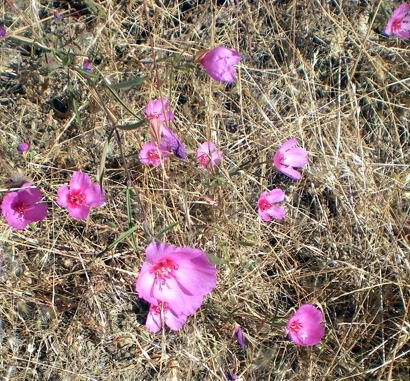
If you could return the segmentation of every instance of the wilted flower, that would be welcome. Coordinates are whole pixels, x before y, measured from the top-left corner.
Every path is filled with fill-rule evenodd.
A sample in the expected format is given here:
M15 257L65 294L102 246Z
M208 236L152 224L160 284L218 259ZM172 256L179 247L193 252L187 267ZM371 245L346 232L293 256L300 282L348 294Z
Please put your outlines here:
M198 162L201 169L210 169L220 164L223 156L223 151L217 151L215 144L209 141L206 141L199 146L196 157Z
M94 70L93 69L93 67L89 59L88 58L84 58L82 64L82 69L88 71Z
M295 138L291 138L284 143L272 157L272 161L277 170L281 172L291 178L295 180L301 179L301 173L294 168L301 168L305 166L308 162L307 154L306 150L300 147L297 147L297 141Z
M169 100L165 98L160 98L156 100L153 99L148 102L145 109L145 113L148 120L156 119L161 122L163 122L168 126L170 121L174 120L174 115L169 106Z
M142 164L156 167L160 166L162 161L165 162L167 159L169 154L168 150L164 149L160 147L154 142L151 141L144 144L139 154L139 158Z
M323 324L324 319L321 311L313 305L306 304L301 306L289 320L287 324L287 332L293 342L298 345L305 346L310 346L318 344L323 337L325 332Z
M29 183L25 183L22 188L14 192L11 192L5 195L2 201L1 207L2 213L8 225L19 230L25 229L28 224L43 220L47 214L47 204L40 202L43 196L42 192L36 187L29 188L33 185Z
M186 315L178 314L170 308L169 304L165 302L158 301L151 304L150 307L146 322L146 326L148 330L153 333L156 333L160 331L163 325L163 323L168 326L171 330L178 331L182 328L186 321L187 317Z
M235 337L237 342L243 350L245 347L245 340L243 332L240 326L238 325L237 324L234 330L234 333L233 333Z
M238 378L238 376L232 372L230 371L229 370L226 374L226 376L228 380L229 381L236 381Z
M72 175L69 186L65 185L60 186L57 193L57 204L62 207L67 208L69 215L77 220L84 220L87 218L91 208L102 206L105 202L105 195L99 184L93 183L92 182L88 174L76 171Z
M285 199L285 194L280 188L276 188L268 192L263 192L260 196L258 200L258 213L264 222L268 222L274 219L280 220L284 218L286 214L285 208L277 204Z
M161 139L160 143L160 147L163 149L173 153L180 159L184 160L188 157L184 146L180 139L175 135L169 127L163 126L160 133Z
M30 148L30 143L26 142L21 142L17 147L18 152L21 154L23 154L27 152Z
M151 303L155 304L158 300L167 303L167 307L171 309L178 316L183 315L187 316L196 312L202 304L204 296L212 291L216 284L216 267L210 263L205 253L201 250L188 247L177 247L164 243L152 242L146 249L146 259L142 267L136 283L136 290L141 298Z
M395 9L387 23L385 30L385 34L389 36L394 35L402 39L406 39L410 38L410 4L406 3L402 3Z
M6 28L4 27L0 27L0 38L5 38L7 34Z
M219 47L201 52L197 55L196 60L204 69L210 77L217 81L229 83L234 83L236 80L236 70L234 65L238 64L241 58L240 54L236 50L220 46Z
M53 13L53 19L56 21L60 21L62 20L62 16L60 12L58 10L54 10Z

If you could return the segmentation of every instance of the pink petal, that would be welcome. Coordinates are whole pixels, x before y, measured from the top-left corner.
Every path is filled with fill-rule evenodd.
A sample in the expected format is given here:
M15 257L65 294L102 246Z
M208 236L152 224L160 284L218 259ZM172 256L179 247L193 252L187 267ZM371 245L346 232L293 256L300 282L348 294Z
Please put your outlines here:
M105 202L105 195L99 184L93 184L85 191L86 201L86 205L90 207L97 207L102 206Z
M291 167L282 166L279 170L279 167L278 170L289 177L294 180L300 180L302 176L298 171Z
M270 203L275 203L284 201L285 195L284 191L278 188L276 188L268 192L263 192L264 195L269 202Z
M288 166L290 166L296 168L300 168L305 166L308 162L307 153L303 148L298 147L288 150L285 154L282 163Z
M90 210L90 208L86 206L75 207L69 206L67 208L69 215L73 218L77 220L86 220L89 214Z
M393 12L391 18L396 19L403 19L410 11L410 4L406 3L401 3Z
M186 321L187 317L188 316L182 315L176 315L171 309L167 309L169 310L165 311L164 316L165 323L170 329L174 331L178 331L182 328Z
M279 149L283 152L284 152L298 145L296 138L291 138L282 144L282 145Z
M47 213L48 206L44 203L40 203L40 204L33 205L32 207L25 211L24 216L24 218L30 222L35 222L43 220L46 217Z
M158 333L161 329L161 318L160 314L156 314L152 312L149 312L147 318L146 323L146 327L149 332L154 333Z
M156 303L156 299L153 295L153 289L155 281L155 275L150 272L152 265L146 262L145 262L142 267L138 276L136 284L135 289L139 296L141 298L151 303Z
M87 174L77 171L73 173L73 174L70 181L70 189L71 191L80 190L82 191L86 189L91 186L92 186L92 182L90 176Z
M64 185L60 186L57 192L57 204L62 207L67 207L67 198L69 194L69 188L67 185Z
M170 257L173 254L177 251L177 248L173 245L161 242L157 242L153 241L147 247L145 251L146 256L148 261L152 263L153 264L164 258Z
M281 220L285 217L286 213L286 211L284 207L276 205L273 205L265 212L275 219L280 220Z
M271 221L272 217L266 212L259 209L258 208L258 213L262 220L266 222L267 222Z
M18 230L22 230L26 228L26 227L29 223L29 221L25 220L26 219L20 217L18 214L14 213L9 213L5 215L4 216L8 225Z

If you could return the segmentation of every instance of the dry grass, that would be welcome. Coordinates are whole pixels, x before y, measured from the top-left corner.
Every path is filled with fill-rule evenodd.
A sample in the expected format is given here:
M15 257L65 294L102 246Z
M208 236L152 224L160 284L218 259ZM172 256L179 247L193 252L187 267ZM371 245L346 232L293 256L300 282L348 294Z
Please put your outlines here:
M62 23L52 22L50 1L7 0L0 14L12 36L0 43L0 139L3 163L0 186L4 192L10 173L19 169L45 191L49 207L48 219L22 232L12 230L0 221L0 236L3 267L0 277L0 373L4 380L224 380L228 369L246 380L407 380L410 372L409 273L409 197L410 56L409 43L382 36L387 15L397 3L388 1L307 0L215 1L97 1L89 13L81 2L54 1L64 15ZM55 204L55 191L76 168L96 176L113 118L122 124L137 119L100 84L95 90L74 68L87 55L101 74L113 83L147 75L148 79L139 87L118 91L122 101L139 116L149 97L168 96L176 115L175 128L191 152L188 162L173 161L164 169L146 169L137 162L137 150L148 137L147 126L113 135L106 158L104 185L109 198L106 207L95 210L86 223L77 223ZM179 333L149 334L143 325L147 306L136 298L132 287L144 257L144 247L155 236L177 245L198 247L219 258L217 288ZM237 85L227 86L210 81L200 69L188 70L162 59L173 53L189 58L202 49L219 44L234 47L243 54ZM302 303L319 304L326 317L326 338L319 346L309 349L296 347L285 339L284 320ZM295 136L310 153L310 165L301 182L292 182L275 172L270 163L270 155L289 136ZM261 191L278 186L286 190L288 215L284 223L263 224L257 215L255 205ZM206 137L218 142L225 154L223 168L206 175L195 166L193 152ZM77 61L65 67L52 55L29 43L31 39L49 48L75 52ZM242 351L231 336L235 322L242 326L249 344ZM14 147L22 140L30 140L33 148L26 159L19 158ZM130 226L136 226L135 233L108 251L100 253ZM133 218L128 222L126 188L133 190L128 204Z

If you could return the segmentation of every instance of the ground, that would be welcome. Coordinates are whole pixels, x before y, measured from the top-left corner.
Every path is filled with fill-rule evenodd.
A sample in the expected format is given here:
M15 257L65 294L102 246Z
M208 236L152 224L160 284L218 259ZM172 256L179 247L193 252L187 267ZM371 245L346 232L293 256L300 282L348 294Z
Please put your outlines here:
M383 35L386 20L399 3L395 1L299 0L163 1L38 1L8 0L2 3L0 21L8 33L0 42L0 197L27 178L42 190L49 207L47 219L16 231L0 220L0 375L6 380L195 380L227 380L227 371L245 380L407 380L410 372L409 204L410 42ZM203 249L217 266L218 284L197 314L189 319L181 331L150 334L144 326L148 304L138 299L133 287L145 256L145 248L153 239ZM149 98L167 97L176 116L173 127L187 147L188 161L173 159L163 168L144 167L137 158L142 144L150 139L143 111ZM101 180L108 199L104 207L93 209L86 222L76 221L55 203L58 186L68 182L73 170L85 171L96 181ZM300 348L286 338L286 320L304 303L314 304L324 312L326 334L320 345ZM199 51L221 45L236 49L242 54L237 83L227 85L211 80L192 60ZM300 181L293 181L277 172L270 161L274 152L292 136L309 152L309 162ZM264 223L258 216L256 203L260 192L278 187L285 191L287 215L283 222ZM223 165L209 172L198 169L194 152L204 140L213 140L224 153ZM242 349L231 334L238 323L245 333L246 347ZM30 151L23 157L15 149L20 141L30 141ZM91 61L92 72L80 70L85 57Z

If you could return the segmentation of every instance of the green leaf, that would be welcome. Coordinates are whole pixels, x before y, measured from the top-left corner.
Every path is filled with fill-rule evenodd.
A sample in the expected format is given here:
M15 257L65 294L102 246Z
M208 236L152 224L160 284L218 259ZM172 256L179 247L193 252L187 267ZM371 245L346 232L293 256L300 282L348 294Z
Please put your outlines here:
M164 228L158 233L155 235L155 239L161 240L164 234L171 230L180 223L177 222L176 223L168 225Z
M113 241L112 243L107 246L108 247L98 254L101 255L110 250L116 247L117 245L128 237L141 227L141 225L140 224L136 224L124 232L120 234L118 238Z
M71 84L68 89L69 98L73 112L74 112L75 119L78 126L81 127L81 120L79 111L78 104L76 96L76 93L73 86L72 88Z
M116 127L119 129L127 131L136 129L140 127L145 124L145 121L135 121L137 122L127 123L123 125L117 125Z
M105 172L105 165L106 159L108 152L110 144L110 140L109 139L105 142L102 154L100 160L100 162L97 174L98 179L100 187L104 186L103 185L103 181Z
M120 89L127 89L139 86L148 78L146 77L138 77L136 78L131 80L120 82L113 84L108 84L108 86L112 88L117 90Z

